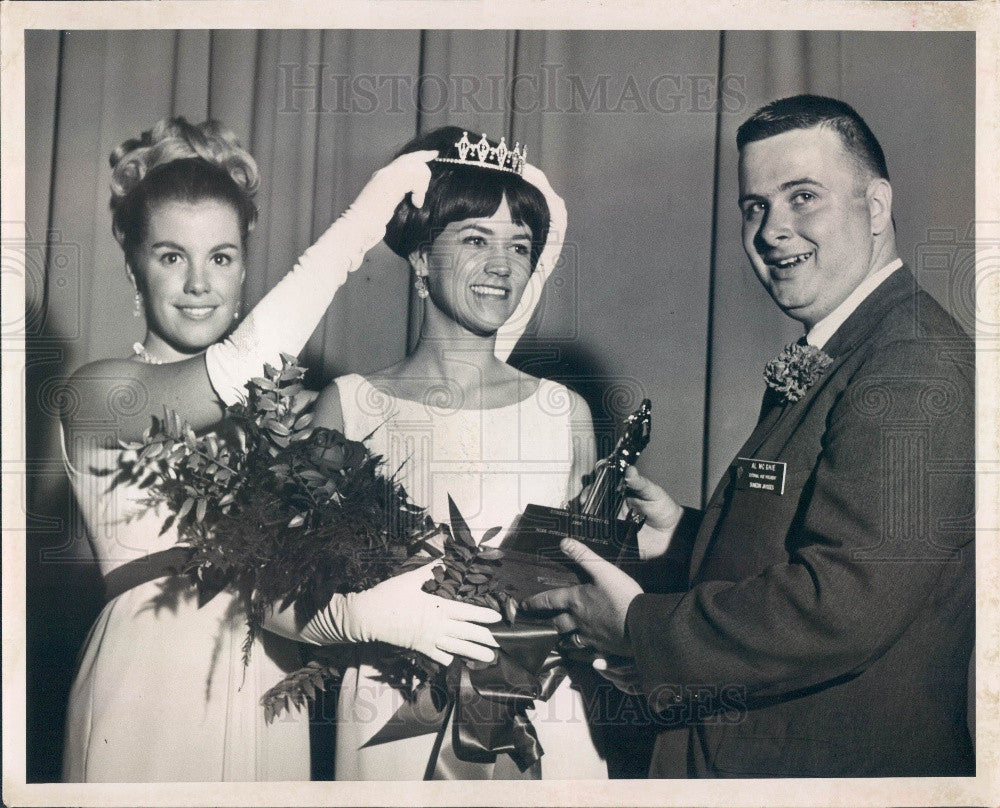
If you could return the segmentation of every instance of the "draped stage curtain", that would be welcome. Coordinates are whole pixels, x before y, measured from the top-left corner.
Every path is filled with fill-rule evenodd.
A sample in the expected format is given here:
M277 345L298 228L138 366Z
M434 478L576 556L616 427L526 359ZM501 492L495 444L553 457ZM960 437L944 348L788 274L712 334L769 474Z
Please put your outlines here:
M568 203L570 224L564 257L513 360L526 371L559 379L589 398L603 448L609 448L614 424L646 397L653 399L655 431L640 466L686 506L703 503L755 421L765 361L802 332L763 293L741 249L737 208L735 129L758 105L799 91L833 95L855 105L881 140L888 156L901 254L932 292L972 331L973 280L966 260L974 213L974 37L973 33L561 31L186 31L32 31L26 38L27 126L27 227L38 257L27 267L27 450L37 472L28 483L29 557L29 780L57 779L60 724L73 656L99 604L82 529L74 518L58 458L58 382L78 365L98 358L127 355L143 327L131 314L132 294L110 226L107 157L115 145L169 115L219 119L236 131L262 167L261 218L251 240L244 310L252 306L352 199L372 172L417 131L448 123L522 142ZM368 372L402 358L419 325L405 264L380 244L338 295L303 355L316 385L344 372Z

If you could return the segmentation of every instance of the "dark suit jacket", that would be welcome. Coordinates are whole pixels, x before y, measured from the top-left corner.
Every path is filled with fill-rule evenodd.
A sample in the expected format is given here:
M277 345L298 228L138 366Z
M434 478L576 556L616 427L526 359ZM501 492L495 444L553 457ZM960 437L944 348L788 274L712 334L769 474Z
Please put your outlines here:
M639 595L628 608L627 628L645 694L654 710L675 728L659 733L650 776L882 776L974 774L974 759L966 722L967 669L974 637L974 448L973 345L960 328L903 268L893 274L860 305L824 347L835 362L800 401L787 405L774 393L766 394L759 424L738 456L785 462L787 467L784 495L736 486L734 470L720 482L706 509L694 543L687 592Z

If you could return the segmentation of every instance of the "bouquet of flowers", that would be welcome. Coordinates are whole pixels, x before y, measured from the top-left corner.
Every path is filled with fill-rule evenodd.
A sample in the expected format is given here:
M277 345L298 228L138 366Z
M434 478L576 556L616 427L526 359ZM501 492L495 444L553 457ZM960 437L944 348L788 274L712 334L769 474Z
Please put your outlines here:
M415 505L395 477L382 474L382 458L336 431L313 426L309 407L318 395L302 386L304 371L291 356L282 356L282 368L265 366L263 376L249 381L247 402L228 407L225 424L230 433L199 436L171 410L155 421L138 442L124 444L119 480L140 483L148 492L150 505L165 501L171 512L162 529L176 525L180 543L190 551L183 573L194 577L202 605L224 589L236 592L245 610L248 629L243 651L246 663L269 609L294 607L297 625L304 625L336 594L368 589L393 575L426 563L430 555L443 560L423 588L437 595L498 609L513 623L517 606L509 587L494 576L503 554L497 550L478 546L452 502L452 526L436 524L424 509ZM336 655L321 647L303 646L313 657L264 695L263 704L268 721L293 705L302 706L342 671ZM439 664L414 652L397 649L386 667L388 680L410 698L444 672Z

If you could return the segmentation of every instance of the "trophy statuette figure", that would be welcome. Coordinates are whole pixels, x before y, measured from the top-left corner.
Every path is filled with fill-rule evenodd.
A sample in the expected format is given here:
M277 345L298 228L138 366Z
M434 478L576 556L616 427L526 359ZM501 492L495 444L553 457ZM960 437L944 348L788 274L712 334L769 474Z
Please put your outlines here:
M555 559L563 557L558 548L560 539L568 536L580 541L606 559L618 564L638 559L637 534L642 522L630 510L623 520L618 518L625 499L625 470L636 461L649 442L651 427L651 402L645 398L639 408L626 418L621 436L611 454L596 464L593 481L578 502L567 510L529 504L513 529L504 539L500 549Z

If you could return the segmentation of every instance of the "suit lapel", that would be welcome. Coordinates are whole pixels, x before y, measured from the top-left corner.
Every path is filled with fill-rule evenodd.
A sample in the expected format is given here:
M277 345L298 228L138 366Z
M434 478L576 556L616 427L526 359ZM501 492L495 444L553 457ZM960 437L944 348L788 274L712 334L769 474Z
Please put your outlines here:
M916 280L905 267L893 273L864 300L830 338L823 350L835 360L820 380L806 391L802 398L791 404L777 397L769 387L765 392L759 421L753 432L739 452L737 457L754 457L757 451L772 437L779 426L786 425L788 417L795 413L802 415L808 411L812 401L828 381L833 377L854 348L863 343L881 322L887 309L914 293ZM720 519L724 515L726 495L731 475L730 467L718 484L709 503L693 547L689 578L691 582L696 578Z
M834 360L821 378L806 391L802 398L792 404L783 400L777 405L779 412L770 422L768 428L763 430L758 427L741 452L741 456L753 456L781 425L787 427L787 415L808 413L812 401L830 379L834 377L842 364L857 346L863 343L881 322L886 311L914 292L914 279L907 269L901 268L891 275L865 298L830 338L822 350Z
M913 276L906 267L901 267L892 274L865 298L832 336L824 347L825 352L836 359L849 353L860 343L865 341L884 319L886 312L900 302L915 293L917 287Z

